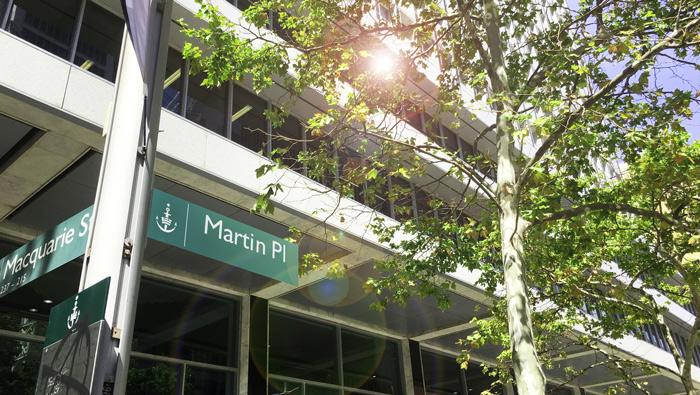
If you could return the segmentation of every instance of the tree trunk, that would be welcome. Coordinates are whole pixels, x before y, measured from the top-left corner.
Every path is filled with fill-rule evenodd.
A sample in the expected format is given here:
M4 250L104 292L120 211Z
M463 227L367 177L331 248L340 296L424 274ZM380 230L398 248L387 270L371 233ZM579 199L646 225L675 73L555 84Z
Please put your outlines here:
M523 234L526 221L519 217L518 210L517 191L515 191L515 169L512 156L510 131L512 126L499 115L498 126L498 152L497 197L501 207L500 222L502 257L504 272L507 307L507 315L514 373L519 395L544 395L546 379L537 355L532 327L530 306L528 298L523 261Z
M513 137L514 127L509 117L513 112L512 106L513 98L510 91L500 32L500 20L497 0L482 0L484 8L484 22L489 53L480 52L489 76L494 97L498 98L493 105L497 115L496 125L497 143L497 184L496 197L499 204L502 258L503 262L510 344L515 379L519 395L543 395L545 391L546 379L537 355L534 338L524 268L523 239L526 221L519 216L519 202L516 175L515 156L513 150Z

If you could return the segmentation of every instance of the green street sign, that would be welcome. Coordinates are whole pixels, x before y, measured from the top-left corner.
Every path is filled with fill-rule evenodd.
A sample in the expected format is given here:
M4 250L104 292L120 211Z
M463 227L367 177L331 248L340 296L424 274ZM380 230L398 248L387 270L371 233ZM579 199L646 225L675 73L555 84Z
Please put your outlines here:
M110 278L108 277L56 305L51 309L46 333L44 346L47 347L62 339L79 328L84 328L94 323L103 319L106 306L109 288Z
M53 307L50 314L44 347L42 351L35 395L72 395L101 393L107 366L110 365L104 361L113 359L113 348L111 344L111 332L104 315L109 289L110 278L106 278L99 282Z
M154 189L149 221L148 237L252 272L294 285L298 284L298 246L285 240L161 191ZM84 254L86 246L92 212L92 205L54 227L0 260L0 298Z
M239 268L294 285L298 284L298 246L281 238L270 234L174 196L158 190L154 190L150 213L148 233L149 238L199 254Z
M74 259L84 254L89 230L92 207L89 207L64 221L13 252L0 260L0 298L5 295Z

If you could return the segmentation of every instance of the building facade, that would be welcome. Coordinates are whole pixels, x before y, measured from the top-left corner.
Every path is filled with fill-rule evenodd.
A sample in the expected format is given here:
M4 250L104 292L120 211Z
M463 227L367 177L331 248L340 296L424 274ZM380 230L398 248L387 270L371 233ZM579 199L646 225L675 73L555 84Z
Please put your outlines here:
M492 362L500 350L496 346L480 349L467 370L460 370L454 359L460 350L455 341L470 334L472 317L487 314L491 300L475 283L475 274L461 271L450 275L458 284L451 296L452 307L443 313L431 299L411 299L406 307L390 306L382 313L368 308L376 299L363 291L364 280L373 274L372 261L391 252L366 230L373 216L382 215L390 222L427 211L427 195L435 193L421 180L390 179L387 189L397 184L412 191L410 202L392 202L381 193L369 200L365 188L358 188L353 199L341 198L329 188L336 173L310 179L305 168L296 166L279 174L286 191L275 198L278 207L273 216L252 215L249 209L270 180L255 177L255 169L268 161L265 154L285 143L248 130L255 129L304 141L303 120L326 107L320 94L309 92L291 109L292 116L280 127L274 129L263 113L274 107L285 93L279 85L255 95L246 80L211 90L200 87L201 77L191 75L179 52L184 40L172 22L161 121L155 187L276 236L285 237L290 226L307 230L300 243L300 253L315 252L328 261L337 259L349 268L346 278L328 279L322 270L306 274L295 287L154 241L148 243L138 305L128 394L477 394L491 387L492 378L484 374L477 364ZM103 129L112 100L124 25L118 0L0 0L0 256L5 256L40 233L93 204L104 143ZM76 260L0 299L0 394L33 393L50 308L78 291L82 259ZM659 373L640 375L654 394L683 393L669 349L658 328L648 326L614 344L631 358L644 358L662 367ZM547 372L552 394L601 393L622 380L602 366L571 382L563 383L565 366L586 367L599 358L594 351L570 348L569 357ZM417 135L438 135L442 145L463 155L473 155L473 141L490 120L482 113L459 129L451 131L449 119L433 119L428 111L414 111L406 116L406 128ZM674 335L682 338L697 311L671 303L669 315L676 328ZM190 18L197 6L194 1L176 0L173 19ZM219 2L224 14L237 19L248 1ZM700 348L695 350L693 373L700 386ZM341 162L349 162L356 154L350 148L335 153ZM435 90L434 80L427 78L415 87L428 93ZM290 155L315 148L302 144L290 149ZM493 389L506 395L518 392L510 385ZM495 148L487 135L481 149ZM347 221L340 218L344 209L352 219ZM378 6L378 17L389 11ZM440 167L428 170L439 176Z

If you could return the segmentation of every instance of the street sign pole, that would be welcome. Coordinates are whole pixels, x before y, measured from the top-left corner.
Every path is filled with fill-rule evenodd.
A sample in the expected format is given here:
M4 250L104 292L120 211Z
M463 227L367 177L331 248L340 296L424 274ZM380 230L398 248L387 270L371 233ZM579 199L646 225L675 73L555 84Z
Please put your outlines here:
M114 394L125 393L142 259L145 245L146 224L152 187L157 137L162 97L165 61L172 6L172 0L151 0L146 29L149 33L146 53L156 59L139 59L136 47L142 47L142 42L135 46L133 39L125 30L115 88L114 103L109 121L105 126L107 137L104 150L94 207L92 232L89 239L81 276L80 291L106 278L111 277L104 318L111 327L116 367L113 360L103 362L112 366L106 370L114 373ZM132 33L145 26L130 26Z
M155 54L157 60L152 70L153 75L149 77L152 82L145 110L147 119L146 129L140 149L136 172L134 200L130 217L131 222L127 239L133 241L130 257L130 264L125 269L125 286L117 323L122 330L118 351L118 361L115 379L115 394L126 394L126 388L131 351L143 259L147 237L148 222L153 186L157 142L159 129L165 72L165 64L167 59L170 18L172 11L172 1L166 1L150 22L156 25L150 30L158 33L152 35L150 44L156 49L150 52Z

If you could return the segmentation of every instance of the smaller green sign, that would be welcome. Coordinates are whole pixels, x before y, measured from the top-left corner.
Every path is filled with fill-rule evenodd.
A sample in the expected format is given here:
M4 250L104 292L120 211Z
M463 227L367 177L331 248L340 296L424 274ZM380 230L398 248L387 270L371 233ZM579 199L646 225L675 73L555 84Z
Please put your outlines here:
M5 295L80 256L85 252L92 211L92 206L76 214L19 248L9 255L0 260L0 298Z
M219 261L239 268L294 285L298 284L298 246L282 238L270 234L174 196L158 190L154 190L149 221L148 237Z
M49 318L44 347L47 347L79 329L80 328L85 328L94 323L103 319L106 306L109 288L110 278L108 277L56 305L51 309Z

